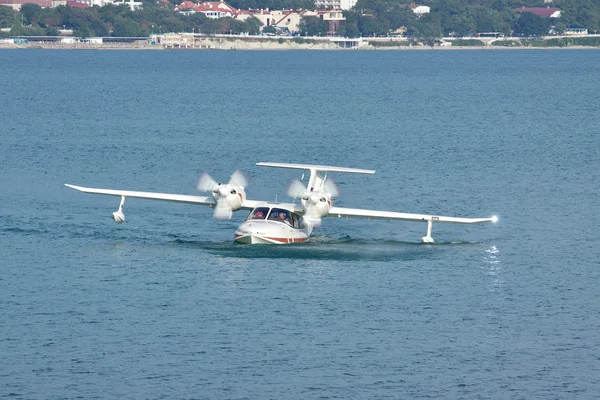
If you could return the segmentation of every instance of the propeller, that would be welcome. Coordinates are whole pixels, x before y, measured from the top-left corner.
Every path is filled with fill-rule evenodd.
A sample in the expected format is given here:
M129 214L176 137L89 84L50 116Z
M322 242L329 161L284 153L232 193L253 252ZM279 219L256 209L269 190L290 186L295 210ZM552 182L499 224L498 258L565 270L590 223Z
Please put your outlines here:
M199 179L197 183L197 190L204 192L211 192L216 186L224 184L219 183L212 178L207 172L203 172ZM240 186L244 188L247 186L247 179L241 171L237 170L231 175L229 182L228 181L227 185L233 185Z
M301 181L296 178L292 181L288 187L287 192L288 196L295 198L301 197L306 191L307 193L307 189Z
M227 184L219 183L212 178L208 173L204 172L200 177L197 183L196 187L199 191L211 193L216 203L214 210L213 217L217 219L230 219L234 210L238 210L241 206L245 197L245 188L247 185L247 180L241 171L235 171L231 176Z
M320 191L309 191L300 180L294 179L288 187L287 192L288 196L295 198L300 198L305 211L304 217L316 226L320 225L322 216L328 213L329 207L328 196L334 197L339 195L339 190L332 180L326 179L323 183L323 189Z
M292 181L288 187L287 192L288 196L293 198L302 197L308 190L301 181L296 178ZM326 179L323 184L323 192L330 195L331 197L335 197L339 196L339 190L335 182L331 179Z
M331 179L326 179L324 182L324 187L325 191L329 193L332 197L338 197L339 195L339 190L337 186L333 180Z

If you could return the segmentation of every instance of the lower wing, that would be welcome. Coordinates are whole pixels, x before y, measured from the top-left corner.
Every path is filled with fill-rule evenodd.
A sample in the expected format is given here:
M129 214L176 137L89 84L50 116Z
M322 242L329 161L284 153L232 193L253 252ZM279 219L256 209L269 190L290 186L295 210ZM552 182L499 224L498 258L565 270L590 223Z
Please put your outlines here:
M83 187L69 184L65 184L65 186L84 192L89 193L105 195L147 199L193 204L214 207L216 204L215 200L211 197L164 193L120 190L107 189L91 188ZM245 199L240 209L251 210L261 204L263 202Z
M69 184L65 184L65 186L84 192L89 193L106 195L127 197L148 199L195 204L213 206L216 204L213 198L204 196L197 196L165 193L145 192L107 189L89 188Z
M498 218L495 216L488 218L468 218L441 216L421 214L417 214L372 210L337 207L332 207L329 211L329 216L346 217L353 217L395 220L444 223L460 223L467 224L491 222L497 222Z

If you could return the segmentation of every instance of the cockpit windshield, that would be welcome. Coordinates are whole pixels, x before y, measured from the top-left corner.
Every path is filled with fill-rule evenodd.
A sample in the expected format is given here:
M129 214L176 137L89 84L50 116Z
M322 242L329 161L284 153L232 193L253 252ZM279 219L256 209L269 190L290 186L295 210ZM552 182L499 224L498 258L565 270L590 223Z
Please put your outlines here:
M247 219L250 220L259 220L257 219L264 220L267 216L269 211L269 207L256 207L248 217Z
M261 207L257 207L248 215L247 220L264 220L275 221L279 222L284 223L296 229L301 229L303 226L302 220L300 216L286 209L278 208Z
M273 208L270 213L268 219L286 223L290 225L291 225L291 222L290 213L288 210L277 208Z

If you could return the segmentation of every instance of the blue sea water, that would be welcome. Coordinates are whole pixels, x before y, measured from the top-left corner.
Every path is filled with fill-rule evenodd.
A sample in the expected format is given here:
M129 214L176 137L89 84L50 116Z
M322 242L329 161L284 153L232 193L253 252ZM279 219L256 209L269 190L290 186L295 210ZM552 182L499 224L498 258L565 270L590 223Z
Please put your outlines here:
M600 397L600 212L600 52L591 50L515 51L264 52L0 50L0 397L23 399L105 398L250 399L374 398L589 399ZM376 175L333 174L341 190L339 206L475 217L500 216L499 224L470 226L434 225L435 246L419 244L425 224L358 220L327 220L308 244L288 246L246 246L232 244L234 228L246 217L242 211L229 221L215 221L204 207L130 199L125 203L126 224L116 226L110 218L120 199L80 193L62 186L66 183L97 187L191 194L202 170L224 181L237 168L247 173L250 199L284 200L287 185L299 172L254 166L257 161L313 163L375 169Z

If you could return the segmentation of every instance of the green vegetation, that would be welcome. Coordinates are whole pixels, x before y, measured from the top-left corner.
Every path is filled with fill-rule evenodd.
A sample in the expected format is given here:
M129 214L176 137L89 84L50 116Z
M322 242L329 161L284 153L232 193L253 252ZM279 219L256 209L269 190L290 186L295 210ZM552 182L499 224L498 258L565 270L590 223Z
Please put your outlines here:
M548 7L542 0L433 0L421 2L431 8L431 12L419 17L406 6L410 1L406 0L359 0L354 9L344 13L347 20L347 31L352 24L363 36L382 36L401 27L406 27L406 37L433 39L445 36L454 36L459 37L474 36L480 33L496 32L507 35L536 36L547 35L553 23L557 32L563 32L566 27L584 27L592 31L600 31L600 0L554 0L550 6L560 8L562 12L560 19L542 18L530 13L520 13L514 10L522 6L531 7Z
M10 36L59 35L59 29L73 29L73 36L84 37L104 36L127 37L138 37L147 36L153 33L184 32L201 32L206 34L227 33L241 33L260 34L261 22L255 18L251 18L245 21L241 21L230 18L210 19L200 12L189 16L174 11L174 5L163 5L150 1L145 1L141 10L133 12L125 5L118 6L110 4L103 7L81 8L75 8L67 6L59 6L55 8L42 8L35 4L23 4L20 14L7 7L0 6L0 27L12 27Z
M600 0L555 0L550 6L562 9L562 17L557 19L542 18L530 13L521 13L514 10L522 6L546 6L543 0L435 0L422 1L432 9L430 13L419 16L408 7L409 0L359 0L354 9L343 12L347 22L339 28L338 35L349 37L369 37L386 36L400 32L410 39L431 45L443 36L466 37L492 32L529 38L547 35L551 29L559 33L563 32L569 27L585 27L592 33L600 30ZM134 12L130 11L127 5L109 5L84 9L61 6L54 8L42 8L34 4L24 4L19 14L8 7L0 6L0 27L12 29L2 34L15 36L36 35L58 35L61 29L72 29L74 36L86 37L97 36L147 36L151 33L184 32L198 32L206 34L231 33L243 33L258 34L263 26L255 17L244 21L228 18L210 19L201 13L185 15L175 11L175 6L182 0L171 0L167 3L145 0L142 9ZM295 8L314 9L314 0L231 0L230 5L241 9L254 8L286 9ZM303 17L299 34L311 36L324 36L327 32L327 25L320 17ZM542 44L563 46L580 45L566 39ZM596 45L594 41L584 41L582 45ZM455 45L481 45L476 42ZM509 46L513 44L498 43L503 46Z
M17 17L17 14L12 8L8 7L0 7L0 28L8 28L12 27L12 26L15 21Z
M460 39L456 40L452 40L452 46L457 46L466 47L473 46L477 47L486 45L482 42L482 41L474 39Z
M309 16L301 19L299 30L300 28L300 34L306 36L325 36L327 32L327 24L320 18L316 16Z
M374 47L405 47L409 46L410 42L406 40L400 41L395 40L393 41L389 41L385 40L387 41L368 41L368 44Z
M514 34L517 36L542 36L547 35L551 27L551 22L549 18L543 18L531 13L522 13L515 23L514 28Z
M493 46L512 47L518 47L522 46L522 43L520 41L516 40L497 40L493 42L492 43Z
M558 38L546 40L537 40L529 41L527 44L533 47L560 47L581 46L600 47L600 38L596 37L588 37L578 38L575 37L571 38Z
M237 9L265 9L267 8L271 10L294 9L309 9L311 10L315 8L314 1L312 0L234 0L226 2ZM182 1L177 2L174 4L178 4Z

